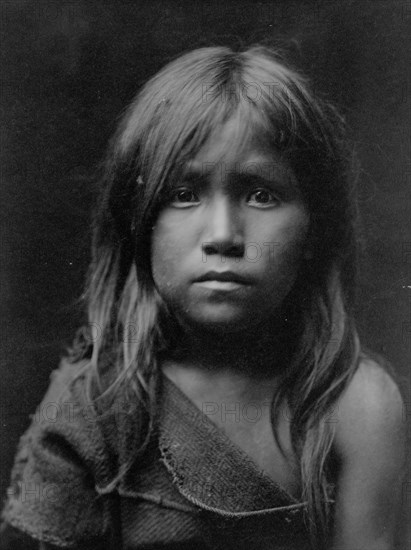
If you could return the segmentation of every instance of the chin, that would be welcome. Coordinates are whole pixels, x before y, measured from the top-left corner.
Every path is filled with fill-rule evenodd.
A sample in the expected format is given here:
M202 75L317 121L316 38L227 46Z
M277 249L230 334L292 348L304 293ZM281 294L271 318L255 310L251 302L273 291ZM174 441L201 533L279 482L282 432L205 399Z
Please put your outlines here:
M216 336L223 334L231 334L240 333L245 330L253 328L259 322L253 322L253 318L249 315L245 316L242 314L231 314L225 313L224 315L215 313L213 314L199 314L185 317L184 324L196 330L201 331L211 332L216 334Z

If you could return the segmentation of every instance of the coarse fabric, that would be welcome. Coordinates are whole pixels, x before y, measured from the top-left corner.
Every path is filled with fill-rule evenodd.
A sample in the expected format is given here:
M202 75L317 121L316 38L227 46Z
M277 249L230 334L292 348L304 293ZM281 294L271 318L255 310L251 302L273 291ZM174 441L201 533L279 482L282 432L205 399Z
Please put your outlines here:
M64 360L58 369L52 373L50 386L27 431L21 438L12 473L11 485L3 512L3 535L9 529L63 548L111 548L132 550L189 549L305 550L311 548L303 519L305 506L258 469L257 465L238 447L166 377L162 377L158 426L143 456L137 456L120 480L113 482L120 467L128 462L132 451L131 436L136 429L135 418L127 412L119 394L114 403L110 413L99 415L87 400L85 390L85 374L79 374L77 365Z

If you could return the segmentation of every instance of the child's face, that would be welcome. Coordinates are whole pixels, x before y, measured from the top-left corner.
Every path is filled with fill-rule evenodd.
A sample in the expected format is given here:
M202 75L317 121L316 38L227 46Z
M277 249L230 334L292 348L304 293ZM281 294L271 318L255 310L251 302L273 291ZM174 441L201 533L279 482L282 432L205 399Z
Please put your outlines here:
M305 246L309 223L309 214L302 200L294 175L285 162L272 151L253 140L239 146L236 142L235 125L228 121L216 137L210 139L186 167L186 176L175 183L171 197L159 213L152 235L152 273L158 291L184 324L194 327L236 332L263 323L275 316L294 283Z

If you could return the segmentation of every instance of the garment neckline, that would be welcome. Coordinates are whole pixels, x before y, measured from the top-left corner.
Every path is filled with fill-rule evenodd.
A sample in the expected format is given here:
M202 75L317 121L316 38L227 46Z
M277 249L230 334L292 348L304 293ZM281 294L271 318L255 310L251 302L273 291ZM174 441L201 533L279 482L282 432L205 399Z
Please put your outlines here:
M284 507L305 505L292 496L286 489L264 472L252 458L227 435L224 431L199 409L197 405L169 378L163 372L163 413L160 428L160 450L162 451L163 461L172 474L180 489L187 498L191 495L195 500L202 499L223 508L237 505L237 498L242 486L244 495L240 498L242 509L250 511L256 507L260 511ZM236 499L217 494L215 484L219 482L227 490L235 491ZM198 476L197 485L186 480L193 479L193 475ZM223 476L216 474L215 468L225 471ZM247 479L246 483L240 483L243 476ZM251 491L250 495L245 494L252 488L258 490ZM201 458L208 458L203 464ZM204 476L209 479L204 484Z

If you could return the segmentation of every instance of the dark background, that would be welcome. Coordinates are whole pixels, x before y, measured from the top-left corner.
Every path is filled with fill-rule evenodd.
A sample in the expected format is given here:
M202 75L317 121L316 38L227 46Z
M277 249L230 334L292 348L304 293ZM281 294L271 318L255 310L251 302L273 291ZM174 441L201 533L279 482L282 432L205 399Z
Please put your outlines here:
M360 196L364 242L361 263L358 322L363 342L392 361L408 402L411 337L410 124L410 42L408 36L411 17L411 3L391 0L239 2L176 2L86 1L2 0L1 5L2 63L1 134L1 271L1 342L0 357L1 413L0 490L3 498L17 441L47 386L49 374L56 366L80 319L76 300L80 296L89 255L89 213L92 177L121 111L147 78L178 53L204 45L223 44L237 47L261 41L288 46L292 59L312 77L316 89L334 102L347 117L351 138L361 161ZM411 474L404 484L404 523L411 506Z

